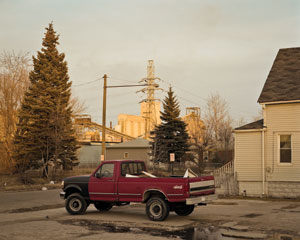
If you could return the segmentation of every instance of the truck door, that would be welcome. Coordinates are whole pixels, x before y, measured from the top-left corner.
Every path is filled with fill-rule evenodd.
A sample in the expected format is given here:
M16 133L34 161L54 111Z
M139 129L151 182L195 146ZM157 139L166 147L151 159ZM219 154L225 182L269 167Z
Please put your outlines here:
M143 162L124 162L122 163L121 164L121 174L119 178L118 185L118 191L119 201L130 202L138 202L142 201L143 194L145 183L144 184L144 179L138 176L142 175L142 171L146 171L145 166ZM126 177L128 173L132 177Z
M91 200L106 201L114 201L116 200L115 177L116 172L114 163L104 163L100 167L95 174L90 177L89 186L89 192L90 198Z

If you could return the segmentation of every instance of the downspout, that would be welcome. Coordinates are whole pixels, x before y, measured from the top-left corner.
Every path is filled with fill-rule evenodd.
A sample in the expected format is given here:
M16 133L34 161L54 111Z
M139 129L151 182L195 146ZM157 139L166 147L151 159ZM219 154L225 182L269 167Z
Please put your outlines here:
M264 142L264 127L262 130L262 197L266 196L265 195L265 163L264 144L265 140Z
M236 139L236 135L235 133L234 140L234 154L233 165L234 175L234 179L237 179L236 172L236 158L237 146Z
M262 197L266 196L265 195L265 134L264 134L267 123L266 109L266 105L262 105L263 113L263 121L262 138Z

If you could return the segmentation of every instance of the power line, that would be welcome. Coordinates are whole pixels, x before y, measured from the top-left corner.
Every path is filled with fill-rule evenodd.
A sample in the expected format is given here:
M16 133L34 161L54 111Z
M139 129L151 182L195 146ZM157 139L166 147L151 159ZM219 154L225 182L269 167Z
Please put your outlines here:
M163 82L167 83L172 86L174 86L174 88L176 88L187 93L191 95L193 95L198 98L202 100L202 101L206 101L206 99L202 97L201 97L198 95L185 89L181 87L176 86L174 83L169 83L171 82L162 79Z
M131 91L127 91L129 92L123 92L115 94L109 93L108 94L109 97L114 97L123 96L135 93Z
M119 78L111 77L110 75L110 79L117 80L119 82L124 83L122 82L132 83L136 83L139 81L132 81Z
M147 84L136 84L134 85L123 85L109 86L105 87L108 88L113 88L128 87L132 87L143 86L147 86Z
M73 86L73 87L77 87L87 85L95 82L101 80L101 78L97 78L99 79L96 79L92 81L80 84L74 85Z

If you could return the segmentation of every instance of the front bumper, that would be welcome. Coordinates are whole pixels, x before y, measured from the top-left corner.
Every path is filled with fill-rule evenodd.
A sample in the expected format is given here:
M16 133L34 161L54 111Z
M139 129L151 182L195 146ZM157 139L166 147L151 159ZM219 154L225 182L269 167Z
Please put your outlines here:
M196 197L187 198L186 200L186 204L189 205L201 204L205 204L213 201L214 200L218 199L217 194L210 194L212 195L207 195Z
M63 191L64 192L60 192L60 198L65 199L65 194L67 194Z

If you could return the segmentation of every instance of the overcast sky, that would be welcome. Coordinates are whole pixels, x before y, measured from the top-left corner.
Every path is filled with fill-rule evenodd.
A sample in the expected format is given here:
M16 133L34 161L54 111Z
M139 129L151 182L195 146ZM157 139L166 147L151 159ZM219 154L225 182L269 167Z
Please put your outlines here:
M69 68L70 79L73 83L73 94L83 101L87 108L86 113L91 114L94 122L101 123L103 80L94 81L107 73L109 85L134 84L146 76L147 61L153 58L156 68L156 75L162 79L160 86L166 90L171 83L178 98L183 114L186 107L199 107L204 111L205 101L210 94L218 92L229 104L231 116L237 120L242 117L247 121L252 121L253 116L257 115L260 108L257 100L279 48L300 47L300 1L296 0L206 0L47 0L0 0L0 51L28 52L31 57L41 48L41 42L48 24L53 21L55 30L60 36L59 50L65 53ZM136 92L138 88L108 89L108 122L117 123L118 113L139 114L139 103L144 97ZM156 97L163 98L166 93L159 93Z

